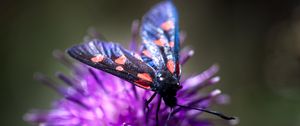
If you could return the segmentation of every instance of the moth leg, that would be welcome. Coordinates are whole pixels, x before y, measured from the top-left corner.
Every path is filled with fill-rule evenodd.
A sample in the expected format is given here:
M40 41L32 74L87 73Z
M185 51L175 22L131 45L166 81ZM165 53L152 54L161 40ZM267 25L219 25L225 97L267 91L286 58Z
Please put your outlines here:
M155 92L149 99L145 101L145 106L148 111L149 109L149 104L154 98L157 94L157 92Z
M159 119L158 119L160 107L162 98L163 97L159 97L159 99L156 111L156 126L159 126Z
M165 123L165 126L168 126L168 122L170 119L174 109L171 107L170 110L170 114L169 112L168 117Z

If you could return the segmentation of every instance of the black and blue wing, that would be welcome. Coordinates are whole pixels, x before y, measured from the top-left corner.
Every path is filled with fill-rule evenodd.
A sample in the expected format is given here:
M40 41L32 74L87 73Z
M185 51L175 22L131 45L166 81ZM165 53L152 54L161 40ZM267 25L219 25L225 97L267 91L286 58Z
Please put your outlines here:
M180 65L178 61L179 59L178 53L180 48L179 45L179 37L178 16L175 7L171 1L163 1L155 6L143 17L142 22L140 33L143 44L142 47L142 58L144 62L145 62L158 71L162 71L166 70L177 77L181 76L180 75Z
M140 87L147 89L151 89L151 86L153 79L155 73L154 73L153 69L141 60L138 55L123 48L118 44L110 42L105 42L100 40L94 39L92 41L73 46L67 50L68 54L72 57L88 65L98 69L109 73L119 77L127 81L135 84Z

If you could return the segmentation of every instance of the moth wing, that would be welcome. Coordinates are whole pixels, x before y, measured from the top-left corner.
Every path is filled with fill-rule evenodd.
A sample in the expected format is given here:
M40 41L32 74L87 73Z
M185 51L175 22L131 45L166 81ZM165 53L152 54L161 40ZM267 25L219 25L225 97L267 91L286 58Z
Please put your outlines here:
M155 6L143 17L142 22L140 33L143 42L142 49L142 56L143 60L156 70L163 70L167 69L170 73L178 77L180 76L180 67L178 53L180 48L179 45L179 36L178 17L177 12L175 7L171 1L163 1Z
M92 41L73 46L67 50L68 54L72 57L78 60L83 63L116 76L121 78L136 85L145 89L150 89L153 82L154 74L153 69L141 60L138 55L123 48L118 44L110 42L101 41L101 40L94 39Z

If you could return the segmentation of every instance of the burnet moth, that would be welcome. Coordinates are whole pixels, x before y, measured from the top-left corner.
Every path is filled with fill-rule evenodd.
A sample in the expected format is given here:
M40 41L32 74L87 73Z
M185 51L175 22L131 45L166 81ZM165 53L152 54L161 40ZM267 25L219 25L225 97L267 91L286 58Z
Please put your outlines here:
M180 78L181 70L179 62L180 39L179 34L178 17L176 9L171 0L167 0L161 2L153 7L150 11L145 14L142 20L140 30L140 36L142 41L141 50L142 51L138 52L127 50L118 44L104 40L95 39L91 41L71 47L67 51L69 55L85 64L119 77L137 86L147 90L151 90L155 92L146 102L146 106L158 95L160 101L163 100L166 105L171 108L169 119L174 107L178 106L178 107L206 112L220 117L226 120L231 120L236 118L226 116L218 112L207 110L203 108L197 108L181 105L177 103L176 92L181 89ZM158 117L159 107L161 102L158 102L156 114L156 120L158 123Z

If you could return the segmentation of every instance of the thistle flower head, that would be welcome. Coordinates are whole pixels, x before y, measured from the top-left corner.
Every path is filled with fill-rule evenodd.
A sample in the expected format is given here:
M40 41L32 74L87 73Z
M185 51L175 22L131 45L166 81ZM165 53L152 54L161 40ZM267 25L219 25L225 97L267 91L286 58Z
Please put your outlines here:
M62 73L57 73L56 75L61 81L67 85L66 87L57 86L56 82L55 82L41 74L36 74L35 78L45 84L57 91L60 95L64 96L60 100L55 101L51 109L45 112L34 110L24 116L24 119L29 122L46 126L101 126L136 126L147 125L152 126L156 125L155 118L156 108L159 100L157 98L152 101L146 109L145 103L146 99L149 99L153 93L152 91L141 89L117 77L77 62L71 62L66 58L62 52L55 51L54 56L71 69L71 73L69 77ZM218 65L214 65L205 71L197 75L190 77L182 77L182 88L177 92L178 103L184 105L205 108L209 107L212 101L220 101L223 103L228 101L224 98L219 97L220 100L214 100L216 96L222 96L220 90L216 89L207 94L208 95L199 94L199 90L210 85L216 84L220 79L220 77L214 75L218 72ZM168 123L170 125L182 125L205 126L212 124L207 120L199 118L201 112L182 108L176 106ZM169 114L169 108L163 103L159 111L159 125L165 125L167 119ZM180 54L180 62L182 66L194 53L190 48L184 48ZM134 50L135 50L136 45L134 40L129 46ZM96 37L98 36L95 31L91 31L91 36ZM85 37L87 40L89 37Z

